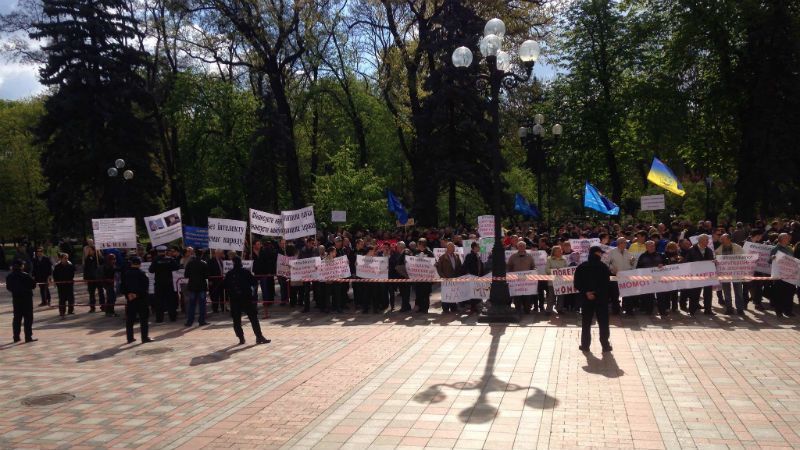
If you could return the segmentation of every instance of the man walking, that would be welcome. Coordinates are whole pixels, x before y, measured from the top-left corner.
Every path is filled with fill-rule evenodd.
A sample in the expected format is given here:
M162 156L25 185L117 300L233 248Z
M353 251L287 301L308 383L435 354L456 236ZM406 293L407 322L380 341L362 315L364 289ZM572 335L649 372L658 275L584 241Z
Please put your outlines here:
M233 258L233 268L225 275L224 282L224 286L230 301L230 310L233 323L234 332L239 339L239 344L243 345L245 341L244 335L241 323L241 317L243 312L247 314L256 337L256 344L265 344L270 342L270 340L265 339L261 331L256 309L253 303L253 289L257 285L257 281L251 272L243 268L241 259L238 255Z
M579 292L583 299L581 343L579 350L589 352L591 341L591 323L596 315L601 344L603 352L611 352L612 348L609 341L610 333L609 328L608 295L611 274L609 269L601 260L602 248L595 246L590 248L588 260L577 267L574 277L574 286Z
M198 321L199 326L207 325L206 320L206 299L207 281L209 274L208 264L204 261L196 256L192 247L188 247L187 252L191 256L184 270L184 278L187 279L188 307L185 326L190 328L193 324L195 316L195 310L199 308Z
M33 290L36 286L35 279L28 274L22 271L23 263L21 260L15 260L12 264L12 272L6 278L6 288L12 293L13 317L12 321L13 341L19 343L22 321L24 320L25 343L36 341L32 336L33 308Z
M121 279L121 289L126 301L125 309L127 342L130 344L135 341L133 329L134 325L138 318L140 325L140 331L142 343L153 342L148 336L148 320L149 316L148 301L149 279L141 270L141 260L137 255L130 258L130 265L123 273Z

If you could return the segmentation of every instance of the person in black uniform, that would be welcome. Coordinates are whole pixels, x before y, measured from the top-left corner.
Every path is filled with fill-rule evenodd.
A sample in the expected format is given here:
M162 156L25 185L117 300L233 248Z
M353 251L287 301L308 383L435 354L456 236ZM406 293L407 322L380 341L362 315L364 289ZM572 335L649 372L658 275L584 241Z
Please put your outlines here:
M251 323L256 339L256 344L265 344L270 342L270 340L265 339L261 331L256 309L253 302L254 298L253 289L257 284L257 280L251 272L243 268L241 259L238 255L233 258L233 268L225 275L224 282L224 287L230 302L230 310L233 323L234 332L239 339L239 344L243 345L245 342L244 334L241 323L242 312L246 313Z
M142 343L153 342L148 336L148 320L149 316L148 299L149 279L141 270L141 260L137 255L130 258L130 265L123 273L121 279L121 289L126 301L125 311L126 319L126 329L127 341L129 344L135 341L133 329L134 323L138 320L140 324L140 330Z
M155 274L156 323L161 323L164 319L164 312L166 309L171 322L177 321L177 298L173 284L172 272L180 269L179 261L167 255L165 246L159 246L156 248L158 255L152 264L150 265L149 272Z
M67 311L68 304L68 312L70 315L74 314L74 306L75 302L74 293L74 283L75 269L73 265L69 260L68 254L61 252L59 263L53 268L53 278L56 283L56 287L58 295L59 305L59 313L61 318L64 318Z
M12 264L12 272L6 276L6 288L12 293L13 317L12 321L13 339L14 342L20 342L20 337L21 325L24 318L25 343L36 341L32 336L33 310L33 291L36 286L35 280L27 273L22 271L23 262L17 259Z
M612 348L609 341L610 334L609 327L608 295L609 291L611 274L609 268L601 261L602 247L594 246L590 248L587 261L579 265L574 275L574 286L579 292L582 297L582 321L581 344L579 348L581 351L588 352L591 344L591 325L595 315L597 320L603 352L611 352Z
M41 296L41 302L38 306L49 306L51 302L51 294L49 290L49 283L53 268L50 258L44 255L42 247L37 247L35 253L32 263L32 274L39 287Z

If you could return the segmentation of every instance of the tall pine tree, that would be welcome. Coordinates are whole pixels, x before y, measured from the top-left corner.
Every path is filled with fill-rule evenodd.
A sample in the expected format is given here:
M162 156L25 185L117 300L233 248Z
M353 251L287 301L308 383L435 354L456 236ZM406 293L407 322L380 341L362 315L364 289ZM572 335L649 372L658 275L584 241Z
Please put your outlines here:
M51 89L52 95L45 101L45 114L35 132L45 148L42 157L44 173L49 180L48 201L54 213L57 230L79 229L81 221L90 217L136 215L158 212L160 198L163 194L153 154L154 130L146 115L144 82L139 72L144 62L144 55L133 47L132 40L137 37L137 24L127 2L120 0L45 0L43 4L43 21L36 23L31 38L44 41L43 47L47 60L40 72L40 82ZM135 175L131 181L123 181L121 172L116 178L108 177L107 171L118 157L124 159Z

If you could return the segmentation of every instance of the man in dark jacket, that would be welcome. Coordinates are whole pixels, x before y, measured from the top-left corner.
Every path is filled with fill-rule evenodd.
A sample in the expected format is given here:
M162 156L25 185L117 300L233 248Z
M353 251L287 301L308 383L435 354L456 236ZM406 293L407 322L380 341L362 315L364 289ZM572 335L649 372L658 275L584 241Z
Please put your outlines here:
M12 321L13 341L19 343L22 322L24 318L25 343L36 341L32 336L33 310L33 290L36 286L35 279L28 274L22 271L23 263L21 260L15 260L12 265L12 272L6 276L6 288L12 293L13 317Z
M126 270L122 273L120 287L126 300L125 312L126 318L126 329L127 341L129 344L135 341L133 329L134 323L138 320L140 324L140 330L142 343L153 342L148 336L148 322L149 316L148 301L149 280L145 273L141 271L141 259L137 256L133 256L130 260L130 264Z
M74 306L75 302L74 295L74 284L75 269L73 265L69 260L69 255L65 253L61 253L59 263L53 268L53 277L57 290L59 302L59 313L61 318L64 318L67 311L68 304L68 312L70 315L74 314Z
M86 282L89 295L89 312L93 314L96 310L95 306L96 302L96 298L95 293L97 293L101 309L105 308L105 293L103 287L97 280L103 276L98 277L98 270L100 266L97 253L94 246L87 246L85 256L83 262L83 278Z
M405 257L410 254L407 250L404 242L401 241L397 243L392 254L389 259L389 278L394 279L409 279L405 264ZM400 312L406 312L411 311L410 298L410 293L411 285L407 282L397 282L397 287L401 300L401 305Z
M480 257L480 247L478 242L472 241L469 252L464 259L464 270L466 274L474 275L479 277L484 275L484 265ZM467 301L470 305L470 312L479 314L482 301L481 299L472 299Z
M209 274L208 264L204 261L196 256L192 247L188 247L186 250L190 257L184 270L184 278L188 281L187 285L188 305L185 327L190 327L194 324L195 310L199 308L199 315L198 320L199 326L207 325L205 318L206 314L206 301L207 281Z
M272 303L275 299L275 280L274 276L277 271L277 250L276 252L273 240L268 240L259 251L257 257L254 252L253 273L257 276L261 288L263 301Z
M170 321L175 322L177 319L177 297L173 283L172 272L180 269L179 261L171 257L166 255L166 247L162 245L157 247L158 256L150 266L149 272L155 274L155 280L156 322L161 323L164 319L164 311L167 310Z
M212 312L225 311L223 282L224 268L224 251L218 249L212 251L214 256L210 258L208 265L209 269L209 289L212 306Z
M716 315L712 310L712 286L707 286L702 288L696 288L687 290L687 295L689 299L689 313L694 316L699 308L700 293L702 292L704 304L704 314L709 315ZM694 262L699 261L714 260L714 252L708 247L709 241L709 236L704 234L698 238L697 244L693 245L687 253L687 262Z
M595 246L590 248L588 260L577 267L574 277L574 286L582 297L582 321L581 344L579 348L581 351L588 352L591 344L591 323L596 315L603 352L610 352L612 348L609 342L610 333L609 326L608 297L611 273L607 266L601 261L602 247Z
M48 283L52 274L53 267L49 257L45 256L42 247L37 247L32 262L32 274L39 287L41 296L41 302L38 306L48 306L51 302L51 296Z
M253 293L253 289L257 284L255 277L250 271L243 268L241 258L236 255L233 259L233 268L225 275L224 282L224 286L230 302L230 308L234 331L239 340L240 345L245 343L244 333L242 328L241 321L242 312L246 313L251 323L256 339L256 344L265 344L271 342L265 339L261 331L256 309L253 302L254 297Z
M656 245L654 241L649 240L645 242L646 251L639 256L636 266L637 269L645 268L662 267L664 264L664 260L661 254L656 251ZM641 312L646 315L651 315L653 311L653 306L655 298L655 294L645 294L637 296ZM659 312L662 312L661 305L659 305Z

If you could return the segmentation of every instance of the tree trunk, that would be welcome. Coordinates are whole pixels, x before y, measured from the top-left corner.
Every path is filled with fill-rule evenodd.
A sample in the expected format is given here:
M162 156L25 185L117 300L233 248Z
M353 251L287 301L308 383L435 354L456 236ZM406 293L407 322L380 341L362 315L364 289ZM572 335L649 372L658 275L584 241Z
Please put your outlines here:
M456 180L452 177L449 181L448 200L448 221L449 225L454 227L456 224L457 205L456 192Z

